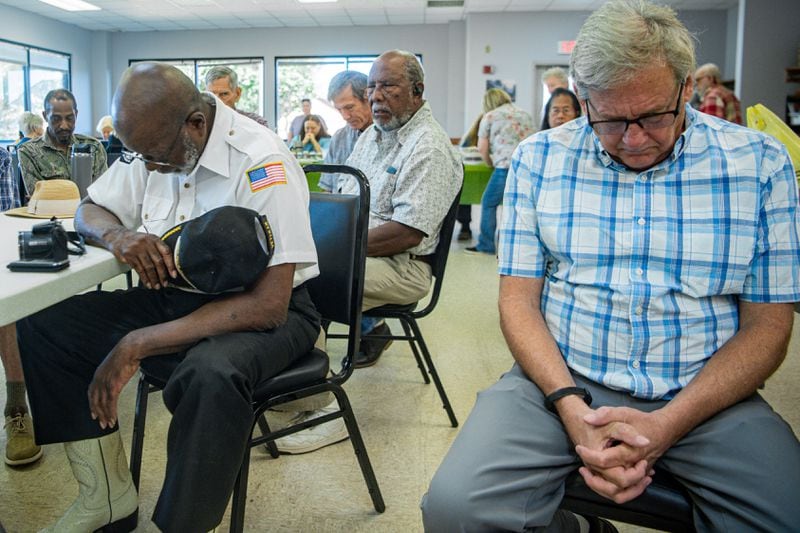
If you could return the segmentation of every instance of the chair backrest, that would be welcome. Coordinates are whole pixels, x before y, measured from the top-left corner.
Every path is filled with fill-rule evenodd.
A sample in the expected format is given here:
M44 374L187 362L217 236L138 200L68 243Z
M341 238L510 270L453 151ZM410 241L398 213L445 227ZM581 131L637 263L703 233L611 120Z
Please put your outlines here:
M417 319L423 317L430 313L435 307L438 301L443 281L455 224L461 193L459 189L442 223L439 234L439 239L431 265L432 274L434 279L434 283L428 303L424 308L414 311L413 314Z
M348 338L346 366L343 370L348 376L352 369L352 358L358 350L360 335L361 303L363 292L369 209L369 187L366 177L357 169L340 165L307 165L304 172L326 172L351 174L356 177L361 191L359 195L328 194L315 192L311 193L309 206L312 232L317 251L320 275L307 283L311 298L323 319L348 325L351 333Z

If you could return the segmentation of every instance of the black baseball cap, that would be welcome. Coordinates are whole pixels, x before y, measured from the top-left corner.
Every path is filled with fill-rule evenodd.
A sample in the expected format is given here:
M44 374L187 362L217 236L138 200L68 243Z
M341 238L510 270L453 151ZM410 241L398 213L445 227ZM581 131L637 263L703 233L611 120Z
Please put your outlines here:
M195 289L205 293L218 293L249 286L264 272L274 251L274 239L266 217L251 209L233 206L223 206L210 211L198 217L176 226L164 233L161 238L172 250L178 276L169 283L179 287Z

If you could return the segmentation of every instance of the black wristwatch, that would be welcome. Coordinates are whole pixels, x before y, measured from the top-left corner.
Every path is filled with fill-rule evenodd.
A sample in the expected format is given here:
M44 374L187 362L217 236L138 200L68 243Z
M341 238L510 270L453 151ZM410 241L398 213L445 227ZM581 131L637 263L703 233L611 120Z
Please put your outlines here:
M576 395L581 396L587 405L591 406L592 398L591 394L587 389L580 387L564 387L553 392L545 397L544 406L550 411L557 414L557 410L555 404L556 401L570 395Z

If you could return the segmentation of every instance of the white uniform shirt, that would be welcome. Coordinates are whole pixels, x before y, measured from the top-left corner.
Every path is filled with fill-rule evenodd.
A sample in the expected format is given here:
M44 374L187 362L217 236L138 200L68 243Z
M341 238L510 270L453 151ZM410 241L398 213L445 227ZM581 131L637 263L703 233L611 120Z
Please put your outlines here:
M216 105L214 123L208 142L194 170L189 174L148 172L143 161L136 159L129 163L119 159L88 190L92 201L115 214L125 227L159 236L181 222L195 218L215 208L226 205L245 207L266 215L274 235L275 247L269 266L295 262L294 287L318 274L316 250L312 237L308 207L309 197L307 183L303 170L276 134L230 109L215 97ZM254 184L261 167L270 169L266 179Z

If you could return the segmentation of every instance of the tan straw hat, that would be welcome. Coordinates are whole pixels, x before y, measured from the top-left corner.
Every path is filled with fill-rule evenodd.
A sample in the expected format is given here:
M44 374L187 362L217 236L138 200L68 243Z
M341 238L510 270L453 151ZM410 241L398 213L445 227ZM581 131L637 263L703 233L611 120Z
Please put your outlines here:
M80 202L80 195L78 187L74 182L64 179L38 180L35 185L35 189L27 206L4 211L6 215L35 218L50 218L54 216L61 218L70 218L74 217L77 207Z

